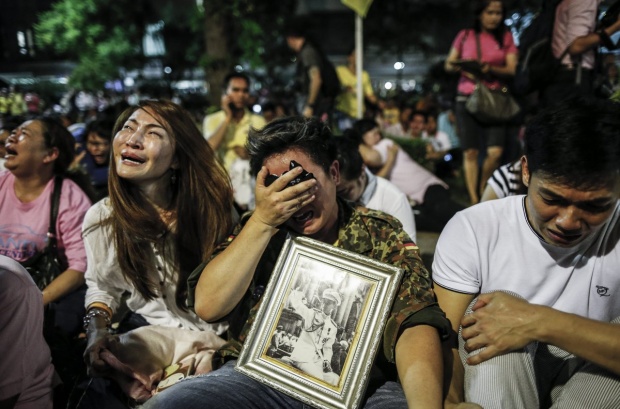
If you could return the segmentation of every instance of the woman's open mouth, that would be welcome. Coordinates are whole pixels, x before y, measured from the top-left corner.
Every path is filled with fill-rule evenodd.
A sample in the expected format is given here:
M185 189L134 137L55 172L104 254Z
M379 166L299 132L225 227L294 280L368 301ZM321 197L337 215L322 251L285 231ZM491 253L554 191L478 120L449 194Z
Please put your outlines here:
M121 154L121 158L123 163L130 164L142 164L146 161L136 155L128 154Z
M6 152L5 157L10 156L8 155L13 155L13 156L17 155L17 152L9 145L10 146L5 146L5 150Z

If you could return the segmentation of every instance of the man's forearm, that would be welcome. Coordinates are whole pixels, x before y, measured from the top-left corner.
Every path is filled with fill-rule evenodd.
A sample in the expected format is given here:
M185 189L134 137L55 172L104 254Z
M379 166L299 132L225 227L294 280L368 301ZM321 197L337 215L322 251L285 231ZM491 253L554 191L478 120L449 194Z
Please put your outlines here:
M307 104L309 106L316 104L320 90L322 82L320 71L318 67L313 66L309 70L309 86Z
M442 408L443 376L443 364L441 346L439 335L436 329L427 325L418 325L404 331L398 340L395 349L397 370L409 408Z
M448 387L447 396L445 397L444 406L446 408L450 408L459 403L464 402L464 368L461 362L458 349L447 347L448 351L446 351L446 361L443 365L448 373L446 373L445 381Z
M568 48L568 51L571 56L574 56L582 54L589 50L601 45L606 46L606 40L610 42L609 37L620 30L620 22L617 22L606 28L601 30L601 32L594 32L577 38L572 42Z
M275 229L256 223L250 218L240 233L228 247L206 265L198 282L195 297L195 310L198 316L208 322L216 321L230 312L239 302L249 287L255 270L262 255L275 231Z
M543 306L535 306L540 312L545 324L537 328L539 341L554 345L588 361L592 362L613 372L620 375L620 325L607 323L586 318L573 314L566 313Z
M223 141L225 137L227 129L231 121L230 117L226 116L224 120L216 130L209 136L207 140L209 144L213 150L217 150Z
M461 321L462 327L462 335L466 342L465 349L469 351L485 348L480 352L470 356L467 361L470 365L476 365L501 354L520 349L531 343L536 341L554 345L577 356L620 374L620 325L602 322L563 312L544 305L532 304L525 300L502 292L493 292L480 295L473 309L473 313L464 316Z

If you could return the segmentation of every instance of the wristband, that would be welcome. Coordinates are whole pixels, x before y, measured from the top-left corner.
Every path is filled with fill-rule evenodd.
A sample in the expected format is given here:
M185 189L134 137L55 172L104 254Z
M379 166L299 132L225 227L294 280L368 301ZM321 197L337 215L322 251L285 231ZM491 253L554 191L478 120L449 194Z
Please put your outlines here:
M308 103L307 105L306 103L306 106L314 110L316 106L316 103L311 103L313 104Z
M616 46L604 29L600 28L602 29L597 30L596 33L599 37L603 46L609 50L615 49L617 47Z
M111 322L110 314L106 310L96 307L92 307L94 308L89 309L83 320L83 325L85 330L87 330L91 320L95 317L99 316L104 318L106 322L106 327L110 328Z

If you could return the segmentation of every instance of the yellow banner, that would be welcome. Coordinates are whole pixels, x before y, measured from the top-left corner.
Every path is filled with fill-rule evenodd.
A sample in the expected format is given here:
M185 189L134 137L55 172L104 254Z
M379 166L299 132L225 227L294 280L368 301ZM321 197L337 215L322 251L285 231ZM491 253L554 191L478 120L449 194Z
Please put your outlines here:
M365 17L372 2L372 0L341 0L342 3L355 11L359 15L362 17Z

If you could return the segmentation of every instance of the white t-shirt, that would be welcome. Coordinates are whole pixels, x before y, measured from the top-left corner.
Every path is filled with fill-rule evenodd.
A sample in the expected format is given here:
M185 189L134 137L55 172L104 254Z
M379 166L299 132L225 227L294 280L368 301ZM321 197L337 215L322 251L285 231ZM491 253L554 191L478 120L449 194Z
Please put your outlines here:
M424 140L428 140L432 147L434 151L439 152L450 150L452 148L452 144L449 137L445 132L441 131L436 131L435 135L431 136L426 132L423 133L422 138Z
M385 179L374 175L367 169L365 169L368 179L368 183L366 188L360 199L364 206L371 209L380 210L398 219L401 223L405 231L415 243L417 242L415 221L412 210L406 195L393 184Z
M502 199L481 203L458 213L452 218L443 231L437 244L432 270L435 284L456 292L474 294L502 290L515 292L532 303L549 306L555 309L606 322L620 315L620 208L620 201L607 223L583 242L572 248L561 248L550 245L540 239L528 222L525 210L524 196L513 196Z

